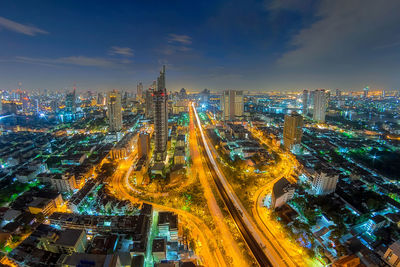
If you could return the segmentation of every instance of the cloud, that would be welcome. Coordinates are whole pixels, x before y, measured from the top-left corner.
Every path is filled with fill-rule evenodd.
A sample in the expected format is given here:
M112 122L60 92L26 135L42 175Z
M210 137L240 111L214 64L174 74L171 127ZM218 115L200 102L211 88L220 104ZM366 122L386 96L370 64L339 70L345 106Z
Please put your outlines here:
M120 55L128 57L133 57L134 55L133 50L131 48L127 47L124 47L112 46L109 52L110 55Z
M191 37L187 35L169 34L167 39L169 43L176 43L185 45L189 45L192 44L192 39Z
M38 34L48 34L48 32L46 31L33 26L24 25L0 16L0 29L2 28L19 33L31 36L34 36Z
M271 11L284 10L293 10L302 11L308 9L312 4L312 0L300 0L302 1L296 0L274 0L270 1L264 1L264 5L266 9Z
M385 60L396 61L382 50L377 52L376 48L382 46L392 43L397 44L400 31L398 27L400 20L398 13L400 6L400 1L396 0L386 0L378 3L374 0L337 0L333 1L327 0L323 0L318 7L315 17L316 21L310 25L302 29L292 37L289 43L289 50L280 57L278 61L280 66L301 67L304 69L310 69L321 70L331 68L336 68L341 66L351 69L358 70L372 68L378 65L377 63Z
M103 58L97 57L75 56L55 58L39 58L25 57L19 56L15 58L19 62L25 63L55 65L67 65L86 66L90 67L113 68L117 68L124 67L132 62L129 60L114 60Z
M185 35L169 34L167 38L168 44L165 48L161 50L161 53L165 55L170 55L175 54L179 52L187 52L192 50L192 48L188 46L192 44L191 36Z

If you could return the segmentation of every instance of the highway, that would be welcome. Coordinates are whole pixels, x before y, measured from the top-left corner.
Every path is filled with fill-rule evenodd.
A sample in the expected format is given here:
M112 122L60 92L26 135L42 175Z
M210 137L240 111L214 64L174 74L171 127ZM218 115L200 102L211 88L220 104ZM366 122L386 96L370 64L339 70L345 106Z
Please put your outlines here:
M260 266L299 266L291 260L277 243L277 240L273 240L265 238L264 234L259 230L254 222L243 206L234 192L231 188L224 175L220 170L208 143L200 122L198 115L193 103L192 106L197 121L197 125L201 135L202 143L206 153L205 154L211 169L214 170L214 180L217 187L229 210L237 225L253 254L257 260Z
M228 260L231 265L240 267L249 265L243 257L242 253L237 243L234 239L225 221L225 217L220 208L215 197L208 179L209 173L213 173L212 168L209 167L204 157L200 155L200 150L202 150L199 137L197 134L194 119L193 111L191 109L190 116L190 120L189 129L190 137L189 141L191 156L193 163L192 167L193 171L192 175L193 177L197 174L204 191L204 196L207 202L208 208L213 218L214 223L215 223L218 236L214 237L220 241L227 255L232 260Z

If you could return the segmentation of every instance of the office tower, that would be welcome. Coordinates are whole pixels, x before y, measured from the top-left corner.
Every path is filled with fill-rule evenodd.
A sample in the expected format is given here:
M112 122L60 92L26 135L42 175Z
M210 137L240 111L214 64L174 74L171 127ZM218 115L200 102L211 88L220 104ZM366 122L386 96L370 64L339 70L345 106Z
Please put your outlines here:
M167 93L165 85L165 67L164 65L157 80L157 89L153 95L154 122L155 147L155 160L159 162L164 161L166 155L168 136L168 121L167 98Z
M381 96L384 100L385 96L385 90L382 90L381 95Z
M284 145L286 149L291 150L295 145L300 144L302 136L303 118L301 115L296 112L292 112L291 114L285 115L284 124L283 137Z
M114 90L107 93L107 103L108 109L107 113L109 121L109 131L112 132L117 132L121 131L122 127L122 113L121 98L121 94L116 90Z
M137 100L141 100L143 96L143 84L140 82L137 86L137 91L136 98Z
M284 205L289 200L293 197L295 189L293 185L291 185L289 181L285 178L282 178L276 182L273 186L273 188L271 196L271 208L275 209Z
M304 90L303 92L302 99L302 114L305 115L308 113L308 90Z
M363 96L364 98L368 98L369 86L365 86L367 87L363 88Z
M320 172L315 174L312 185L314 190L316 194L321 195L329 194L334 192L338 181L339 175L333 172Z
M145 93L145 116L148 120L149 119L153 118L153 91L155 91L151 88L149 88Z
M313 103L314 101L313 118L314 120L321 123L325 122L325 118L327 105L327 96L325 90L321 89L314 91L314 98Z
M69 113L76 113L76 92L75 87L72 93L67 93L66 98L66 111Z
M139 159L143 157L147 158L146 159L146 161L148 157L150 152L150 137L148 133L142 132L139 134L138 141L138 157Z
M104 102L105 99L103 93L98 93L97 104L102 106L102 105L106 104Z
M341 93L342 93L340 89L336 89L336 97L339 97L337 98L341 97Z
M241 120L243 116L244 105L243 98L243 91L227 90L223 92L223 93L221 101L221 108L223 112L223 120L227 121L230 120Z

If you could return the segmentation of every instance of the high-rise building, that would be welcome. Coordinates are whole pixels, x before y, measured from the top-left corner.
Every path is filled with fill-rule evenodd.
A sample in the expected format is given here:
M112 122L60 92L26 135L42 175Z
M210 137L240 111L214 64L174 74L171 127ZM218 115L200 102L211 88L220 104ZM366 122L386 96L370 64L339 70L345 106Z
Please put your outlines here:
M155 91L151 88L149 88L145 93L145 116L148 120L149 119L153 118L154 113L153 110L153 91Z
M271 197L271 208L275 209L280 207L293 197L295 189L293 185L291 185L289 181L285 178L282 178L276 182L273 186Z
M339 176L338 174L331 172L332 173L322 172L317 172L314 176L312 184L314 190L316 194L321 195L329 194L334 192L335 191Z
M150 151L150 137L148 133L142 132L139 134L138 141L138 157L139 159L143 157L148 158Z
M303 121L303 117L299 114L297 112L293 112L290 114L285 115L284 124L283 137L284 145L286 149L291 150L295 145L300 144L303 132L302 133Z
M165 160L167 150L168 134L168 123L167 96L167 92L165 84L165 67L164 65L157 80L157 89L153 95L154 122L155 149L155 161L161 162Z
M100 105L105 105L104 101L105 99L103 93L98 93L97 104Z
M308 113L308 90L304 90L302 96L302 114L305 115Z
M336 89L336 97L339 97L337 98L341 97L341 93L342 93L340 89Z
M141 100L143 96L143 84L140 82L137 86L137 92L136 96L137 100Z
M367 87L363 88L363 96L364 98L368 98L369 88L369 86L365 86Z
M314 91L314 100L313 119L318 122L322 123L325 122L325 118L327 105L327 95L325 91L326 90L320 89Z
M66 98L66 109L67 113L76 113L76 90L74 89L72 93L67 93Z
M109 121L109 131L112 132L118 132L122 130L122 114L121 97L121 93L116 90L114 90L107 93L107 106L108 108L107 113Z
M223 92L223 93L221 101L221 108L223 112L223 118L225 121L232 120L241 120L243 116L244 105L243 98L243 91L229 90L227 90Z

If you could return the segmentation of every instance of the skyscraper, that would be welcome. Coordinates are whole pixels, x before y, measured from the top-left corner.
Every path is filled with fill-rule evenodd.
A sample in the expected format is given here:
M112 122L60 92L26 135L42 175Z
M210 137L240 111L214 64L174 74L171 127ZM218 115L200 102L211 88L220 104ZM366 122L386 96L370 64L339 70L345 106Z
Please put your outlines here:
M117 132L121 131L122 127L122 114L121 97L121 93L116 90L114 90L107 93L107 103L108 109L107 113L109 121L109 131L112 132Z
M325 118L327 105L327 97L326 93L324 89L314 90L314 99L313 103L314 103L313 115L313 119L316 121L321 123L325 122Z
M66 109L67 113L71 113L71 114L76 112L76 92L75 87L72 93L67 93L66 98Z
M363 88L363 96L364 98L368 98L369 86L365 86L367 87Z
M164 65L157 80L157 89L153 95L154 122L155 147L155 161L161 162L165 160L168 138L168 121L167 98L167 93L165 83L165 67Z
M302 133L303 121L303 117L299 114L295 112L292 113L287 115L285 115L284 125L283 136L284 145L286 149L290 150L292 149L294 145L300 144L303 132Z
M143 84L140 82L137 86L137 92L136 96L137 100L141 100L143 96Z
M145 116L148 120L149 119L153 118L153 94L154 90L151 88L149 88L145 93Z
M138 157L139 159L143 157L147 158L149 154L150 150L150 137L148 133L142 133L142 131L139 135L138 140Z
M227 90L223 92L223 93L221 101L221 108L223 112L223 120L227 121L230 120L241 120L243 116L244 105L243 98L243 91Z
M303 92L302 99L302 114L305 115L308 113L308 90L304 90Z

